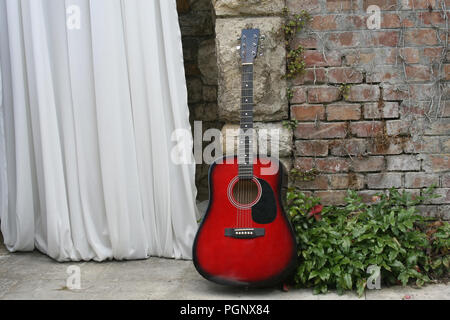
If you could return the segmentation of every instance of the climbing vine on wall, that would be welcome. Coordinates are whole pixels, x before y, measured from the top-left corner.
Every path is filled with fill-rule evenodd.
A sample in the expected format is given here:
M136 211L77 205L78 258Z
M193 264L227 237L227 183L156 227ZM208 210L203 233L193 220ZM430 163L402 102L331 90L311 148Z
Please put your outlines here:
M300 74L304 72L305 68L305 64L303 54L305 49L300 45L292 47L293 43L293 39L297 33L301 31L307 24L311 19L309 13L303 10L299 14L294 14L290 13L288 9L284 8L283 12L285 19L285 24L282 26L285 39L287 65L286 63L287 67L285 78L287 79L291 79Z

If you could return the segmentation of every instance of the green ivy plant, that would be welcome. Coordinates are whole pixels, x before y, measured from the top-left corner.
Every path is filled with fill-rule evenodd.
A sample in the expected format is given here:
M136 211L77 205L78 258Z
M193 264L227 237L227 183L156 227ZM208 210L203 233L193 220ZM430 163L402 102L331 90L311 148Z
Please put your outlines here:
M342 84L339 88L341 94L346 101L349 97L349 93L351 88L351 84Z
M296 14L291 14L286 6L283 10L283 14L285 17L286 21L283 27L284 32L286 40L286 46L290 45L289 41L309 23L311 19L310 15L307 11L303 10Z
M363 295L369 275L366 270L373 264L381 269L381 278L384 284L402 284L415 283L418 287L439 277L449 276L449 251L450 227L446 221L430 229L430 223L418 213L416 206L426 200L435 197L432 186L426 190L422 196L414 197L409 193L392 189L386 194L379 194L373 198L374 202L366 205L355 191L349 191L343 207L320 205L320 199L316 197L308 197L303 193L290 188L287 194L289 216L295 231L298 248L299 263L294 279L298 287L314 287L314 293L326 293L331 287L341 294L346 290L356 290L359 296Z
M302 30L311 19L310 14L304 10L297 14L291 14L287 8L284 8L283 12L285 17L285 23L282 28L285 38L285 44L287 53L286 57L287 61L287 68L285 76L286 79L290 79L304 72L306 66L304 60L304 48L300 45L294 48L291 47L292 41L296 34Z
M282 121L282 125L287 129L294 130L296 129L299 123L299 121L294 119L295 120L286 120Z
M315 180L319 172L317 168L313 168L305 171L294 168L290 170L289 175L289 176L293 182L294 183L298 181L302 181L302 182Z

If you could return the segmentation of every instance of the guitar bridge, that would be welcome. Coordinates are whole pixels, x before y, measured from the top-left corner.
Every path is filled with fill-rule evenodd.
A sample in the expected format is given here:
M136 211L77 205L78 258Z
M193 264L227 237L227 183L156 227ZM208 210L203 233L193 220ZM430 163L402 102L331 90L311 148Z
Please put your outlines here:
M263 228L226 228L225 231L225 236L240 239L251 239L264 236L265 234L265 229Z

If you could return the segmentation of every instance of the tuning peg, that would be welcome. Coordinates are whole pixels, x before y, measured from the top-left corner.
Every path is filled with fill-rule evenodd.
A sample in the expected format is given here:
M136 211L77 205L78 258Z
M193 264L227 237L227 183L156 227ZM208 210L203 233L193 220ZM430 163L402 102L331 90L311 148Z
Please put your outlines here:
M266 37L265 35L261 35L260 38L261 41L263 41L267 38Z
M241 47L242 46L236 46L236 50L239 51Z

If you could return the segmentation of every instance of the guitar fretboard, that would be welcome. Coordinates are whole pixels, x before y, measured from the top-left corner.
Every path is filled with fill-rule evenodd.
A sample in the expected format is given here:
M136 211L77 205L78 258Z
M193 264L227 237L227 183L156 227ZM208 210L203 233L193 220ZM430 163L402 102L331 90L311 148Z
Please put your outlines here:
M239 174L239 178L244 179L253 179L253 107L254 103L253 98L253 64L244 64L242 67L241 113L240 129L238 154Z

